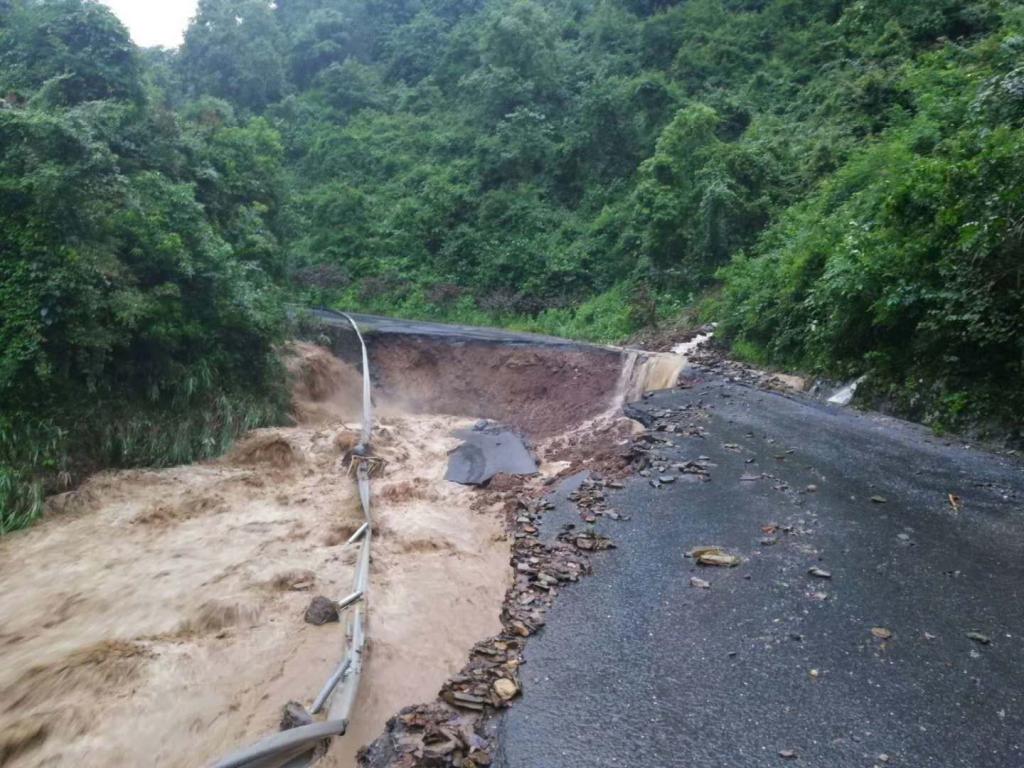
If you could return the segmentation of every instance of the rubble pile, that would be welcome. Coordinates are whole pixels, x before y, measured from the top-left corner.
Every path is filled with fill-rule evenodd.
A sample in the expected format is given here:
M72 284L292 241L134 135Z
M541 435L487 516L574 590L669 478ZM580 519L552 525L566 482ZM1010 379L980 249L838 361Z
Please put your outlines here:
M728 359L721 349L717 348L715 344L705 344L693 351L690 356L691 361L696 365L699 372L719 374L728 382L736 382L771 391L784 392L798 392L807 391L808 381L800 376L765 371L735 360ZM688 386L684 381L683 387Z
M601 476L593 475L587 480L583 482L578 490L569 495L568 499L574 503L579 511L580 519L585 523L595 523L599 517L606 517L617 521L622 520L630 520L629 516L621 514L609 507L605 488L621 489L625 485L617 480L604 480Z

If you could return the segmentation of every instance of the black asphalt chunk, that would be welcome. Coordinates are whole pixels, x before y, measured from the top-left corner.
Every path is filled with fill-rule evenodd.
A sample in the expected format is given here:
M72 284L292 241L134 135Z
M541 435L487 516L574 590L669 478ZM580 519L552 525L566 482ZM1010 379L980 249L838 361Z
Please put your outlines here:
M450 454L446 480L467 485L482 485L498 474L521 475L535 475L538 469L536 462L520 438L512 432L489 430L461 430L455 435L466 441Z
M821 767L1014 768L1024 767L1024 474L1019 463L1004 457L948 444L914 425L710 379L688 390L660 393L636 407L654 413L704 403L703 437L672 435L673 446L655 445L664 467L710 456L710 481L652 487L640 477L607 497L631 522L598 522L620 546L594 557L594 576L566 589L547 615L547 626L527 644L522 675L524 698L501 717L495 768L763 767L787 764ZM711 543L743 558L736 568L703 569L683 554ZM556 509L544 517L542 534L579 518L556 493ZM768 469L765 482L741 482L750 457ZM743 453L723 447L740 443Z

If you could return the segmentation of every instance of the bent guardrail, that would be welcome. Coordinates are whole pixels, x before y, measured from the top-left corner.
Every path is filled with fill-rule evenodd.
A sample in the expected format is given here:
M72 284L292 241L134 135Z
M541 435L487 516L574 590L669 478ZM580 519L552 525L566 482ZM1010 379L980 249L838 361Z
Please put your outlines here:
M324 740L345 734L355 701L361 676L366 636L364 628L372 535L370 476L375 465L371 452L372 422L372 396L367 348L359 326L350 315L339 313L348 321L358 338L362 351L363 405L361 440L352 453L350 468L356 478L364 521L344 546L360 545L351 593L336 604L345 621L345 642L341 661L316 698L310 712L316 716L327 706L327 719L271 735L214 763L212 768L279 768L315 751Z

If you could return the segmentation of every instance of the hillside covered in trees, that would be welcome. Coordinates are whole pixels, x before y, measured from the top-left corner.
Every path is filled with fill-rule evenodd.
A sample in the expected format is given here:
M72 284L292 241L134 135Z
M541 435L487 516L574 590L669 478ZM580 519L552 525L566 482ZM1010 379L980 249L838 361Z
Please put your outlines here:
M216 453L242 429L283 419L282 374L273 349L286 336L286 304L325 304L418 317L499 324L611 342L674 315L718 321L722 337L745 359L839 377L868 373L867 391L938 427L955 428L967 420L1019 425L1024 409L1024 5L1011 0L221 0L202 0L181 50L138 50L107 8L87 0L0 0L0 531L21 525L38 512L40 497L95 467L171 463Z

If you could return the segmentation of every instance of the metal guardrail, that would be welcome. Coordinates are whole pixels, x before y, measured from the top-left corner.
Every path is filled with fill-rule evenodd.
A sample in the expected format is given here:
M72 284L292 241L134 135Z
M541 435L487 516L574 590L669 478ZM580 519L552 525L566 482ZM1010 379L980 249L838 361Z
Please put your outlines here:
M345 734L358 690L363 664L365 641L364 621L366 608L364 598L367 593L372 535L370 477L374 462L371 456L372 414L371 386L367 348L359 326L350 315L339 313L348 321L358 337L362 349L363 399L363 416L360 442L353 451L351 467L355 472L364 521L345 546L360 545L352 592L336 605L345 618L346 628L342 660L314 701L310 714L317 715L327 706L327 720L304 725L269 736L214 763L212 768L275 768L307 764L302 758L311 755L324 740Z

